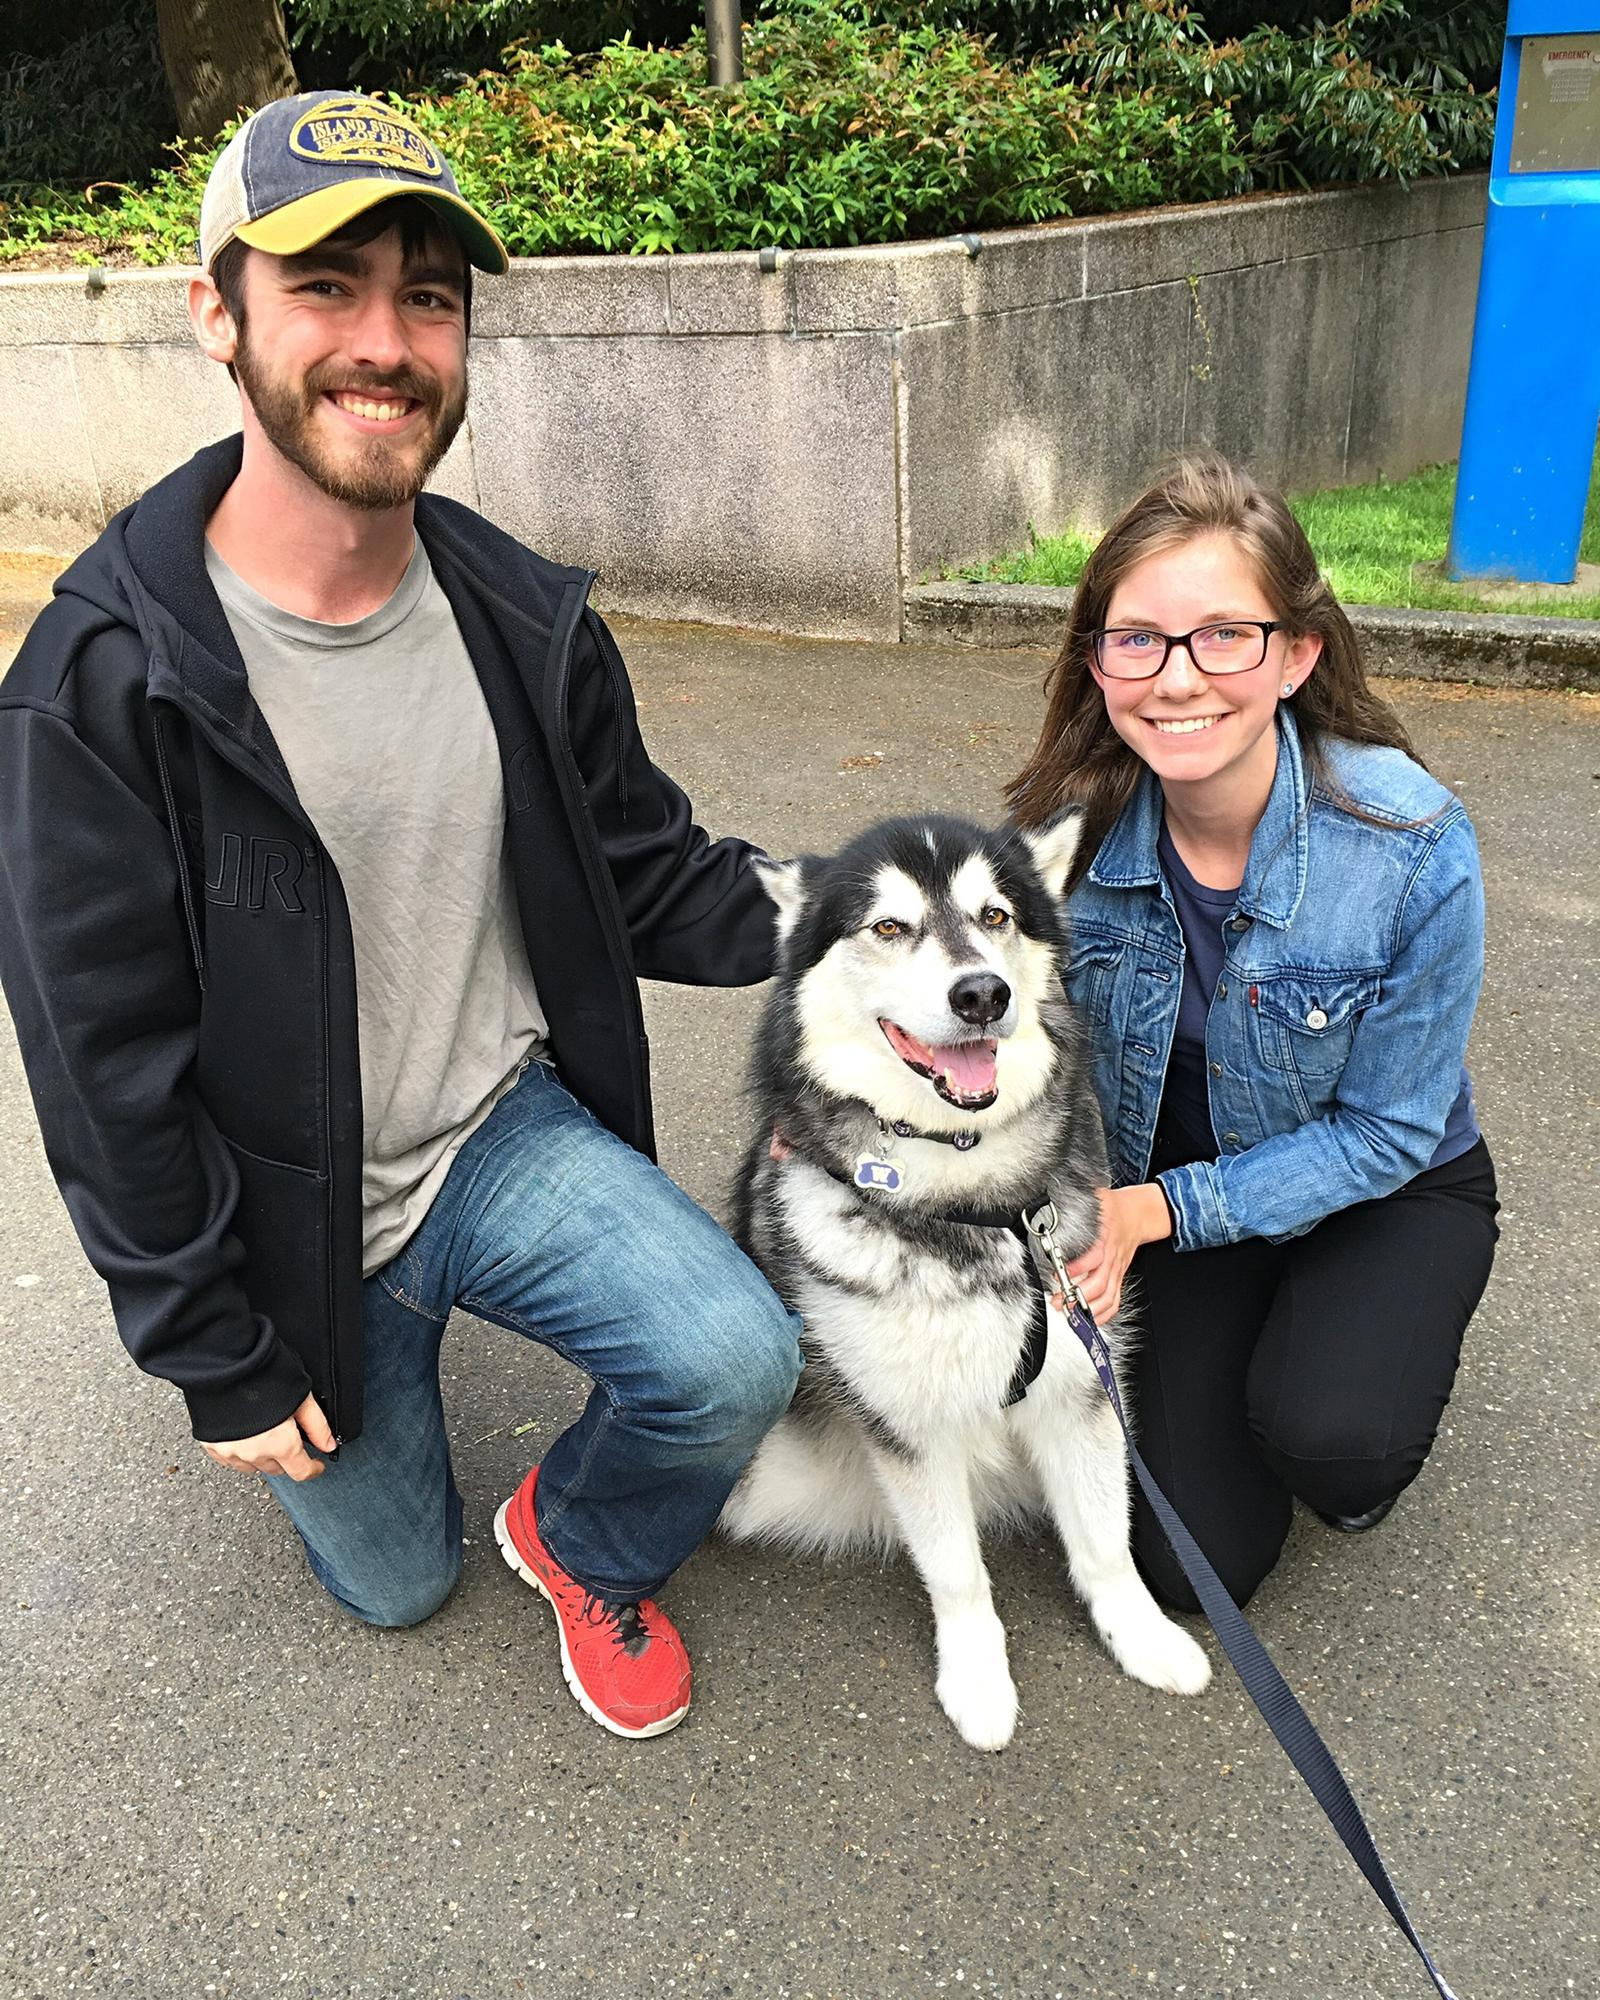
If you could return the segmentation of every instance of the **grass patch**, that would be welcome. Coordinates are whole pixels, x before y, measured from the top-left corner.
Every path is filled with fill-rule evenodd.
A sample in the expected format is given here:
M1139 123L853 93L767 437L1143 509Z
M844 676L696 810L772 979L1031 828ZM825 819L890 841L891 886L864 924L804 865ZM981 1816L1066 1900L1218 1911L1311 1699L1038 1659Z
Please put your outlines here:
M1029 548L983 565L944 571L946 575L972 580L1018 584L1075 586L1099 537L1087 530L1069 529L1057 536L1038 537L1031 528Z
M1336 596L1346 603L1446 610L1515 611L1520 614L1600 619L1600 595L1532 595L1509 607L1413 573L1413 564L1444 558L1457 476L1454 466L1436 466L1398 483L1387 481L1291 496L1291 505ZM1097 539L1091 532L1073 529L1054 537L1031 536L1029 548L995 561L946 571L946 575L980 581L1075 586ZM1600 457L1598 453L1579 551L1581 561L1600 563Z

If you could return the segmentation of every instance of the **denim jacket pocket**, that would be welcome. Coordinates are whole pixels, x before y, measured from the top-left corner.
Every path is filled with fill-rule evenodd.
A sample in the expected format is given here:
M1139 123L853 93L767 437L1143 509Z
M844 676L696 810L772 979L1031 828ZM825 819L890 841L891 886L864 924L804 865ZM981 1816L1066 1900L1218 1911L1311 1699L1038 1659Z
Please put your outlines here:
M1083 1019L1093 1028L1104 1028L1109 1024L1117 969L1127 947L1100 937L1075 935L1069 948L1064 976L1064 983L1068 997Z
M1259 1021L1261 1053L1265 1065L1303 1083L1317 1098L1324 1097L1347 1065L1361 1013L1377 999L1380 987L1377 977L1295 972L1259 976L1250 995ZM1315 1103L1307 1108L1315 1115L1322 1107Z

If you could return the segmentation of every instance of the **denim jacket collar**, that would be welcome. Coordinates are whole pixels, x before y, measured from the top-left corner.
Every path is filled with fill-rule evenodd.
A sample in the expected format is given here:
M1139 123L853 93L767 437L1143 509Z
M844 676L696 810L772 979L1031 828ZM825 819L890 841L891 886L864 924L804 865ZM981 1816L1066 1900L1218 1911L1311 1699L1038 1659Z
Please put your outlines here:
M1305 888L1308 860L1307 787L1297 727L1286 703L1277 710L1278 754L1273 783L1265 809L1253 836L1237 907L1250 917L1282 930L1291 925ZM1156 845L1162 823L1163 799L1158 779L1146 769L1134 795L1103 842L1089 870L1090 881L1112 890L1156 887L1161 879Z

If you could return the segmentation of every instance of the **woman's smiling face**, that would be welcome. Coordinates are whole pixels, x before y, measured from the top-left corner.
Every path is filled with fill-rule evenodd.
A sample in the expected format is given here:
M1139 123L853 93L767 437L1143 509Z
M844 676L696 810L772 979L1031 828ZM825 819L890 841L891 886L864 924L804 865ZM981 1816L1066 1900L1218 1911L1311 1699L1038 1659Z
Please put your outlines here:
M1297 688L1314 667L1322 645L1318 637L1272 633L1262 663L1242 672L1210 677L1198 669L1186 647L1172 647L1162 672L1150 679L1127 682L1096 673L1112 726L1167 787L1204 787L1206 794L1265 800L1276 766L1275 712L1286 680ZM1246 554L1229 535L1205 534L1145 559L1120 579L1107 606L1104 625L1172 635L1231 620L1272 621L1277 617Z

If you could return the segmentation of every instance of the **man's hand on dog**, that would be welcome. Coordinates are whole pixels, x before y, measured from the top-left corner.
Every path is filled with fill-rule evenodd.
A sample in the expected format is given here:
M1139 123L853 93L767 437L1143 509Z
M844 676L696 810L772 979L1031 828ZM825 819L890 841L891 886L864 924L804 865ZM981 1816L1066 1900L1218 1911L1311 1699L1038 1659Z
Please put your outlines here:
M320 1476L326 1465L306 1449L307 1439L318 1452L333 1453L337 1444L327 1420L315 1398L309 1395L290 1417L268 1431L236 1441L202 1442L201 1448L216 1464L248 1474L266 1476L283 1475L299 1482Z
M1135 1251L1146 1243L1163 1240L1172 1234L1172 1217L1160 1185L1153 1182L1125 1188L1097 1190L1102 1219L1100 1232L1089 1250L1066 1265L1068 1273L1083 1293L1089 1310L1097 1325L1110 1321L1119 1309L1124 1276Z

